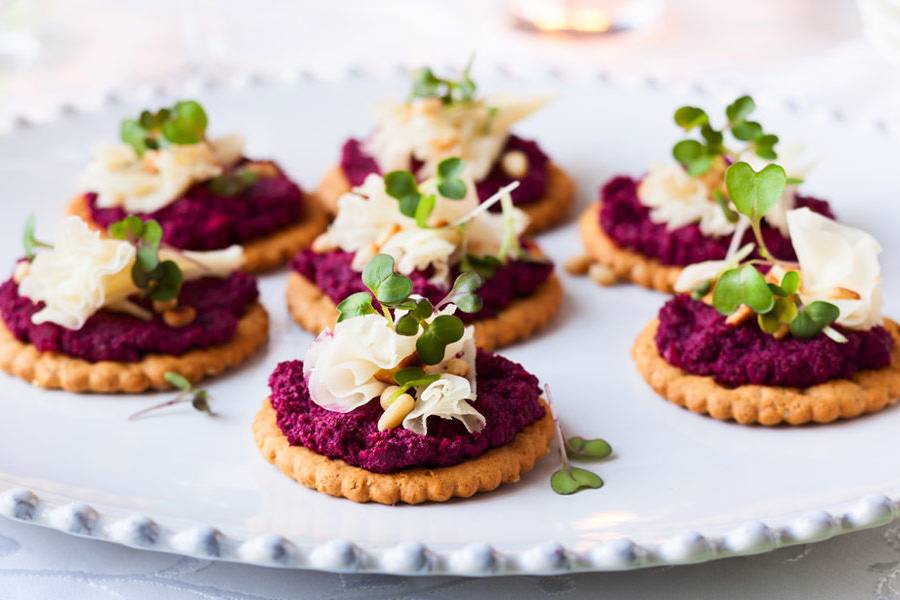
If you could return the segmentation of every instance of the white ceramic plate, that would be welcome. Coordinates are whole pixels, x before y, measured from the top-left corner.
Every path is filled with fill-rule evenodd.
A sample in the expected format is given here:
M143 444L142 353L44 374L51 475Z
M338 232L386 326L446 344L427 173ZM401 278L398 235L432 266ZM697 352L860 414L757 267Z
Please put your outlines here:
M595 466L607 486L567 497L554 495L547 482L557 462L551 454L520 482L472 499L425 506L360 505L312 492L289 480L262 459L250 436L250 421L267 393L266 378L278 361L302 356L311 337L288 320L283 297L284 272L262 278L263 299L273 318L269 347L243 368L207 384L218 419L182 407L136 422L126 422L127 415L160 399L160 395L87 396L41 391L4 375L0 427L0 513L73 533L159 550L261 564L333 570L414 573L502 574L624 569L650 565L683 563L758 552L884 523L897 516L900 485L893 459L900 453L900 409L822 427L768 429L723 423L682 410L656 397L633 368L629 353L633 338L664 301L664 296L626 285L608 289L562 274L567 292L560 317L547 333L504 352L552 385L563 426L571 434L606 437L616 449L613 459ZM640 173L651 161L665 161L678 134L669 117L675 106L688 100L720 109L726 99L691 86L665 90L651 82L567 81L551 74L525 83L501 74L483 79L484 89L557 90L559 99L520 128L522 134L535 137L579 182L581 207L594 198L598 184L616 172ZM344 136L367 132L372 101L405 93L406 81L397 74L374 77L356 75L335 82L312 80L195 87L191 93L208 105L214 132L243 131L252 156L277 158L303 185L312 186L335 159ZM842 220L870 229L882 242L887 314L900 314L897 190L900 186L894 139L870 124L842 122L825 109L803 110L779 99L758 98L765 125L789 138L808 141L820 163L804 189L832 200ZM0 187L4 201L0 255L8 265L20 254L20 229L28 212L37 212L40 231L49 233L69 196L92 142L114 138L119 118L170 100L159 93L137 102L119 97L92 111L65 110L50 124L16 127L0 140ZM581 249L575 226L571 224L540 238L547 252L559 263Z

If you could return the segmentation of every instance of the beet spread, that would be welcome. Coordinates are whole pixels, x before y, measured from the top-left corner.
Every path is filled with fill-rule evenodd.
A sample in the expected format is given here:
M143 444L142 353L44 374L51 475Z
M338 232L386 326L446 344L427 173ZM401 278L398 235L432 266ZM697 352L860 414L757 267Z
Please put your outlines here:
M534 202L544 197L548 179L549 158L536 142L510 135L501 153L516 150L524 152L528 159L529 168L525 176L518 180L521 185L511 193L514 204L522 205ZM370 173L382 174L376 159L367 153L359 140L351 138L347 140L342 148L341 159L341 167L350 184L354 186L361 185ZM484 179L476 183L479 199L485 200L495 193L498 189L514 181L504 171L497 160ZM411 169L417 166L411 164Z
M197 311L196 319L185 327L173 328L166 325L158 314L149 322L129 315L103 310L92 315L80 330L70 330L53 323L33 324L30 317L44 306L18 294L18 286L12 278L0 285L0 313L6 326L19 341L33 344L39 351L53 351L94 362L103 360L134 361L149 353L179 355L191 349L205 348L227 342L233 337L239 320L258 295L255 277L242 273L235 273L226 279L208 278L185 282L179 297L179 305L194 307ZM145 301L140 301L145 307L150 305Z
M486 280L478 292L483 301L483 309L477 313L457 313L465 323L495 315L517 298L530 296L551 275L553 268L553 263L515 260L498 269L492 277ZM351 268L353 253L334 251L320 254L306 248L291 261L292 268L316 285L336 304L351 294L366 290L359 273ZM413 293L427 298L435 304L447 294L446 289L428 282L431 272L430 267L428 271L414 271L409 277L413 283ZM459 274L457 266L451 270L451 279Z
M837 327L848 339L848 343L838 343L821 334L809 339L799 339L788 336L779 340L761 331L753 319L734 328L725 324L725 318L712 307L685 295L678 295L667 302L660 311L656 343L661 356L669 363L691 374L711 376L720 384L728 386L751 384L804 388L831 380L849 378L859 370L884 368L890 364L893 341L889 332L880 326L862 332Z
M179 198L161 209L149 214L139 214L144 218L157 219L164 231L164 242L178 248L192 250L212 250L246 242L269 234L299 220L301 216L303 197L300 188L276 166L277 177L260 176L255 183L242 193L232 197L215 195L206 181L192 186ZM90 192L86 194L91 219L104 228L128 215L123 207L99 208L96 204L96 194ZM275 164L258 160L264 164ZM239 168L245 161L234 167Z
M600 199L602 203L600 214L600 224L604 232L619 246L658 260L663 264L681 266L709 260L723 259L726 255L732 236L711 237L704 235L697 224L690 224L670 231L665 223L655 223L650 220L650 208L640 202L637 191L639 182L627 176L617 176L605 184L601 190ZM797 260L789 240L781 235L779 230L767 225L763 222L762 233L767 246L776 257L786 260ZM796 196L796 208L805 207L830 218L835 218L827 202L812 197ZM749 229L743 240L744 244L755 241Z
M330 458L339 459L372 472L387 473L414 467L438 467L455 465L478 456L493 448L510 443L519 431L543 417L545 411L538 401L541 392L536 378L516 363L495 354L479 351L477 358L477 399L471 404L487 419L483 431L471 434L457 421L432 417L427 421L428 435L422 435L400 428L379 432L376 424L383 411L377 401L372 401L348 413L331 412L311 402L303 373L303 362L294 360L280 363L270 377L271 403L277 415L277 424L292 445L299 445Z

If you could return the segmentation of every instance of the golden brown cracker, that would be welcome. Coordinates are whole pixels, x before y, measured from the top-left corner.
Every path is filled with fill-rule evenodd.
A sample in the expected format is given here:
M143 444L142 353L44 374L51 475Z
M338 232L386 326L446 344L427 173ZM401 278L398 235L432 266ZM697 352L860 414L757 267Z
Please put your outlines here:
M886 319L884 324L894 340L891 364L883 369L860 371L851 378L830 381L803 389L777 386L743 385L731 388L720 385L710 376L691 375L667 362L659 353L655 339L659 322L655 318L642 330L633 347L632 354L639 372L655 391L664 398L695 413L704 413L720 420L733 420L739 423L771 426L781 424L800 425L812 422L827 423L840 419L848 419L879 411L900 399L900 329L894 321Z
M579 226L582 238L588 254L598 263L606 266L612 270L618 279L629 281L650 289L670 293L682 270L681 266L665 265L657 260L618 246L600 227L599 219L600 203L596 202L583 212L579 220Z
M240 320L233 338L226 343L204 349L191 350L179 356L150 354L135 362L101 361L94 363L55 352L41 352L32 344L18 341L0 319L0 369L42 388L61 389L72 392L121 393L139 393L150 389L161 390L173 389L164 376L167 371L174 371L195 383L207 377L217 375L243 362L264 344L268 337L268 315L260 302L254 302Z
M401 503L443 502L455 497L467 498L477 493L492 491L502 484L515 482L532 469L537 461L548 452L555 430L549 406L541 399L545 412L543 418L519 432L511 443L490 450L484 454L454 466L434 468L414 468L388 474L375 473L351 465L342 460L329 458L301 446L292 446L277 425L276 413L267 399L255 417L252 428L254 439L263 456L286 475L305 486L332 496L347 498L356 502L373 502L390 505Z

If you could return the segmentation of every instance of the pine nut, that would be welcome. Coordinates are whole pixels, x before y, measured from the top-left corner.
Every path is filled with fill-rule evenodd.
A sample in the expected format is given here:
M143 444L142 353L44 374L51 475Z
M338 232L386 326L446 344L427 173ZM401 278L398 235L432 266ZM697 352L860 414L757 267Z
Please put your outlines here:
M831 298L840 300L845 299L853 300L857 300L861 298L860 294L852 290L845 288L841 287L837 287L832 290L831 294Z
M411 395L403 393L392 403L388 407L378 420L377 427L380 432L398 427L406 416L412 411L415 405L415 400Z
M593 258L588 255L579 255L569 258L565 263L565 270L572 275L583 275L587 274L593 262Z
M180 328L188 325L193 322L196 317L196 310L191 306L183 306L178 308L167 310L163 314L163 320L169 327Z
M741 305L737 310L726 318L725 322L727 326L735 327L741 324L751 317L754 314L752 309L745 305Z
M448 373L462 377L467 376L470 367L467 362L459 358L451 358L447 363L446 368Z
M170 300L162 301L154 300L152 304L154 311L159 313L163 313L167 311L175 309L177 307L178 303L177 299L174 298Z
M523 152L519 150L512 150L504 154L501 160L501 166L504 172L510 177L514 179L520 179L527 174L529 167L529 163L528 156Z
M617 279L615 273L610 268L600 264L595 263L589 266L588 272L590 279L596 283L603 286L610 286L616 283Z
M394 400L392 397L400 388L399 386L393 385L385 388L382 393L380 397L380 404L382 409L386 410L390 404L392 404Z

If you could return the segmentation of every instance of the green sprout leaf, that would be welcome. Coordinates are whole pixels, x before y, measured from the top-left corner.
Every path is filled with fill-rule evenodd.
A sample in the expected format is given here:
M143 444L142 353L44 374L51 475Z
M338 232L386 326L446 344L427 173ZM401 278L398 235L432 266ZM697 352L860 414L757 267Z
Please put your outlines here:
M798 272L794 271L788 271L783 277L779 287L788 295L793 295L798 291L800 282L800 277Z
M447 296L441 301L440 305L452 302L462 311L468 313L477 313L483 308L483 302L480 296L476 293L483 283L482 277L477 273L473 271L467 271L461 273L455 281L453 286Z
M725 181L729 196L739 212L749 217L751 221L758 222L779 200L786 185L786 175L784 170L780 165L770 164L757 173L747 162L738 162L729 166L725 174Z
M456 178L452 179L447 179L439 181L438 186L438 190L443 197L454 200L460 200L465 198L467 188L464 182L461 179Z
M608 442L600 438L592 439L588 439L578 436L574 436L566 439L566 447L569 454L574 457L583 458L600 459L605 458L612 453L612 449Z
M684 140L677 143L673 148L673 156L685 169L692 176L696 176L705 173L710 167L712 163L712 158L706 154L706 150L702 143L695 140Z
M34 214L30 214L26 221L23 233L23 246L25 257L29 260L34 259L36 248L52 248L52 245L41 241L37 239L35 234L36 224L36 219Z
M700 108L691 106L682 106L675 111L674 116L674 120L677 125L688 131L694 128L708 123L708 116L704 110Z
M198 143L204 139L208 120L204 108L195 100L178 101L171 110L169 117L160 127L163 136L170 142L176 144L191 144Z
M381 302L385 304L391 304L400 302L407 298L412 291L412 282L408 277L393 273L378 285L376 293L376 298Z
M138 156L142 156L148 148L147 141L150 136L150 132L142 124L135 120L131 119L124 119L120 126L120 139L133 148Z
M570 467L557 470L551 477L551 487L556 494L567 495L572 494L582 489L596 489L603 486L603 481L599 476L592 472L582 468L569 466Z
M433 195L426 195L421 196L416 207L414 217L419 228L428 228L428 220L436 204L436 197Z
M367 292L357 292L345 298L338 304L337 309L339 313L338 322L351 318L377 313L372 304L372 296Z
M392 197L398 200L401 213L411 218L415 218L417 209L421 196L415 179L411 172L399 170L387 173L384 178L386 193Z
M778 136L771 134L765 134L754 140L754 147L756 154L762 158L769 160L773 160L777 159L777 154L774 149L779 140Z
M377 294L376 292L379 286L389 277L394 274L394 258L386 254L379 254L372 258L365 266L362 275L362 281L372 292Z
M742 305L746 305L757 313L766 313L774 307L775 297L762 274L751 264L746 264L741 267L728 270L723 273L716 284L713 295L713 305L721 314L728 315L733 313Z
M472 63L471 59L463 71L459 80L437 77L429 67L422 67L412 72L412 87L409 99L434 97L439 98L445 104L450 104L470 101L474 99L477 87L470 75Z
M160 262L154 270L153 278L155 284L147 295L153 300L160 301L166 301L176 299L180 291L182 280L182 272L176 263L170 259L165 261Z
M729 200L720 190L716 189L713 193L714 198L722 211L727 221L731 223L736 223L739 219L739 214L731 208Z
M731 124L736 124L743 121L755 110L756 106L754 100L749 96L745 95L736 99L735 101L726 107L726 116Z
M437 187L442 196L449 199L460 200L464 198L466 194L466 186L464 181L459 178L464 168L464 162L456 156L442 160L438 165L437 170L438 182Z
M424 364L438 364L443 360L446 346L461 339L464 333L464 325L460 319L452 315L439 315L427 325L425 330L416 342L416 352Z
M408 387L416 387L429 385L440 378L440 374L426 374L420 367L407 367L397 371L394 375L394 379L398 385Z
M406 336L413 336L417 334L420 326L419 321L414 313L407 313L399 319L396 325L396 330L398 334Z
M791 334L795 337L803 339L812 338L836 320L840 315L840 311L838 307L833 304L822 301L815 301L801 308L794 320L790 324L790 328Z
M460 268L462 272L474 272L481 276L483 280L490 279L503 264L497 257L489 255L481 256L481 257L469 254L467 254L460 263Z
M426 319L432 315L434 308L431 302L427 298L423 298L416 301L415 306L412 310L412 314L419 319L422 320Z
M236 197L241 195L253 186L258 181L259 177L257 173L248 169L239 169L232 172L221 175L212 179L208 184L211 191L218 196L227 197Z
M462 173L464 169L464 162L459 157L451 157L443 160L437 165L437 171L439 178L448 179L459 177Z
M784 325L790 324L794 319L798 313L797 307L793 299L782 297L776 298L772 309L766 313L757 315L758 326L766 333L772 334L776 332Z
M193 387L189 380L179 373L172 371L166 371L164 375L165 380L178 389L182 391L190 391Z
M743 141L751 141L759 139L763 134L762 125L754 121L744 121L734 125L732 128L732 133L736 139Z

